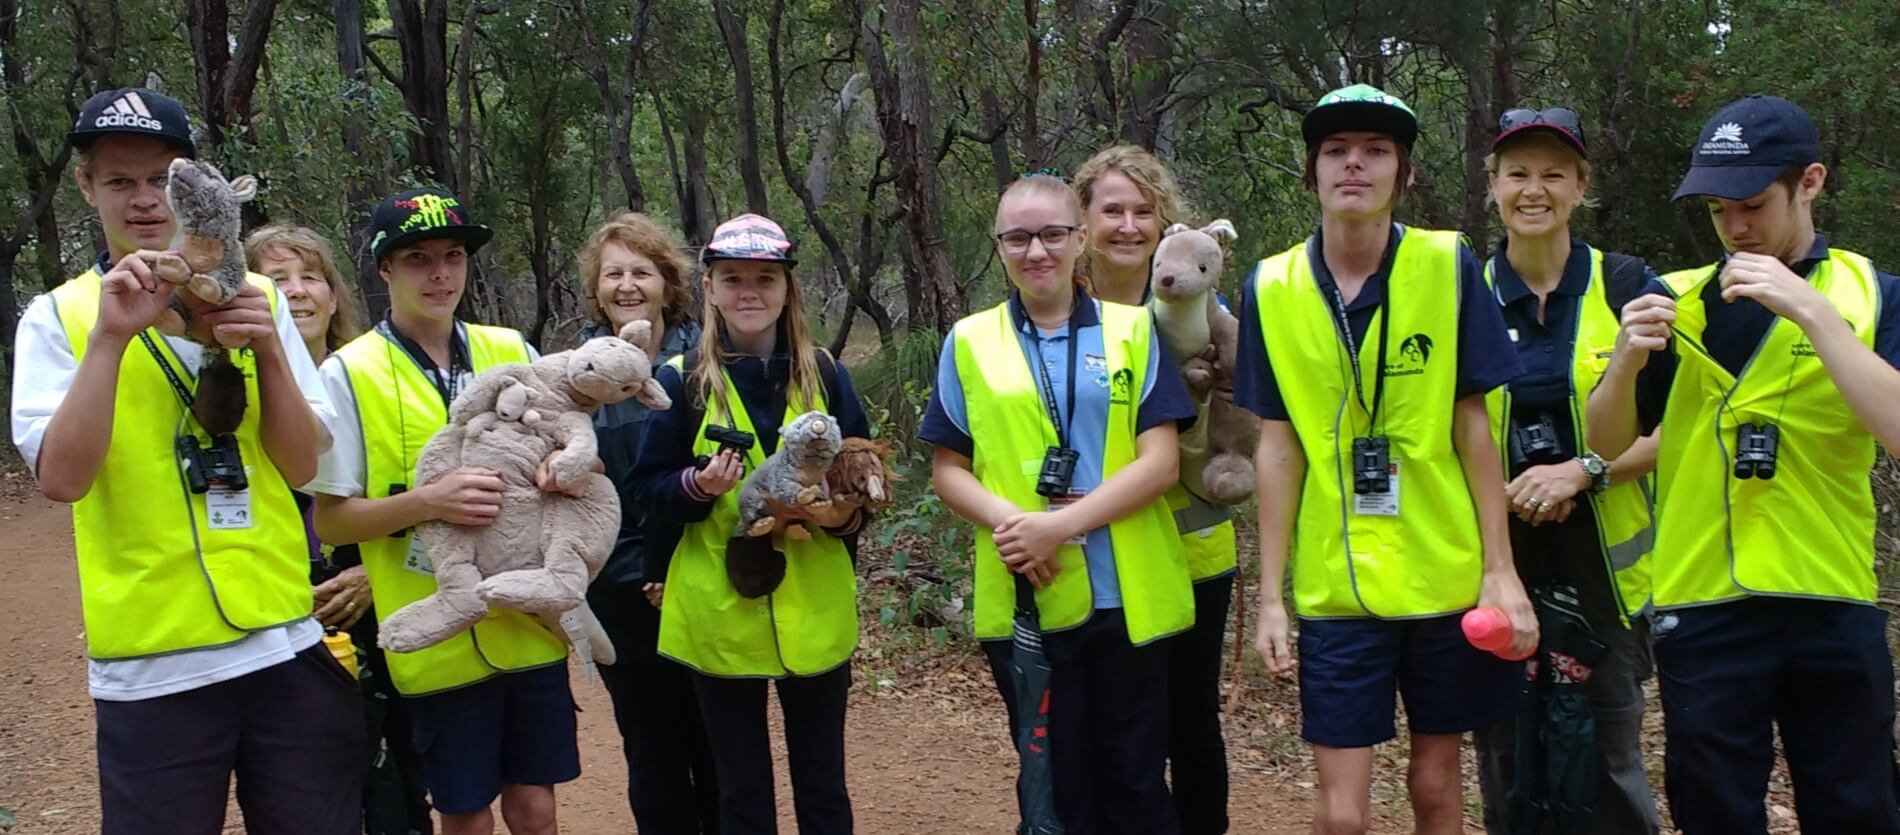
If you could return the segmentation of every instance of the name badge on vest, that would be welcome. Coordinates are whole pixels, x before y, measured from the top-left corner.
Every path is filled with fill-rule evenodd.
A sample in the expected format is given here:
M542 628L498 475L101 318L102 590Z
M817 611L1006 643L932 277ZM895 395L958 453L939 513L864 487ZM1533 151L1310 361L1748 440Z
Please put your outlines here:
M1388 463L1389 478L1386 491L1353 495L1353 512L1358 515L1395 517L1399 515L1400 503L1400 487L1402 480L1400 476L1400 462L1395 459Z
M433 577L434 573L432 561L420 542L420 537L412 533L403 565L404 569L427 576Z
M1046 511L1054 512L1071 505L1085 496L1087 492L1071 490L1068 496L1060 498L1047 498L1046 503ZM1086 533L1077 535L1066 540L1064 544L1080 546L1086 543Z
M231 490L221 486L213 486L206 493L207 519L211 530L239 530L252 528L253 522L249 489Z

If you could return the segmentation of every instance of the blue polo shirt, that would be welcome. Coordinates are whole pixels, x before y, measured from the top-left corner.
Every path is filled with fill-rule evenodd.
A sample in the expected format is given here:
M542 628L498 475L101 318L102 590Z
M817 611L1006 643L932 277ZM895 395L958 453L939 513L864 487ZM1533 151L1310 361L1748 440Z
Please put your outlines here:
M1102 454L1106 442L1109 405L1109 382L1100 316L1100 303L1079 290L1068 326L1059 331L1044 332L1034 327L1023 309L1019 295L1012 291L1007 302L1023 356L1033 371L1039 364L1046 369L1056 394L1057 411L1069 428L1070 446L1080 454L1071 485L1073 491L1085 493L1098 487L1104 479ZM942 347L936 382L918 432L920 439L973 458L974 442L969 433L966 402L956 367L953 330ZM1184 429L1193 423L1197 411L1161 339L1152 339L1137 414L1137 434L1171 420ZM1083 548L1093 592L1093 606L1099 609L1118 608L1123 604L1107 526L1087 532ZM1066 399L1071 371L1068 361L1071 338L1082 373L1074 380L1075 412L1071 417Z
M1455 392L1456 399L1487 393L1517 377L1522 369L1491 293L1485 284L1479 259L1467 246L1459 245L1459 344ZM1239 342L1234 401L1263 419L1285 421L1290 419L1260 328L1255 289L1258 265L1245 281L1239 301ZM1380 265L1346 309L1348 323L1356 344L1363 345L1374 314L1386 298L1387 282L1405 227L1395 223ZM1322 292L1330 298L1337 284L1322 256L1320 231L1307 240L1306 251L1313 275Z
M1561 279L1545 299L1543 313L1540 319L1538 298L1506 258L1508 240L1500 242L1489 264L1493 278L1491 291L1525 372L1510 382L1514 419L1527 421L1549 415L1564 444L1572 453L1579 448L1570 416L1571 378L1579 310L1590 283L1594 250L1574 237ZM1635 292L1657 277L1645 264L1639 277L1633 273L1622 282L1615 276L1604 276L1609 313L1620 318L1620 308L1634 297ZM1576 393L1586 398L1588 391Z
M1711 280L1703 286L1701 296L1708 313L1702 342L1713 358L1731 373L1739 375L1766 335L1777 316L1754 299L1740 298L1731 303L1722 300L1720 282ZM1637 379L1637 404L1641 428L1645 434L1661 423L1679 359L1672 339L1669 351L1654 353ZM1875 272L1881 303L1874 343L1874 351L1894 367L1900 370L1900 278L1883 271ZM1791 270L1804 278L1830 254L1825 238L1817 234L1808 255L1790 265ZM1658 279L1645 288L1643 293L1674 297ZM1726 256L1715 264L1718 275L1726 261Z

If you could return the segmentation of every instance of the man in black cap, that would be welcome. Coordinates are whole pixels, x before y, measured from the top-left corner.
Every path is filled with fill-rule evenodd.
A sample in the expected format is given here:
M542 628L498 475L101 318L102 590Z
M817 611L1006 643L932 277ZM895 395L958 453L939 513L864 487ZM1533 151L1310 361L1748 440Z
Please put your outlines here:
M1826 185L1818 133L1803 109L1783 99L1756 95L1728 104L1706 124L1677 197L1701 197L1728 253L1715 264L1664 276L1624 309L1617 347L1589 404L1588 443L1605 455L1619 454L1641 433L1661 427L1654 568L1655 652L1667 733L1666 785L1676 824L1688 835L1766 832L1764 797L1778 727L1791 772L1802 831L1813 833L1900 834L1894 751L1894 678L1874 568L1876 510L1868 478L1878 444L1900 450L1900 280L1856 254L1831 247L1814 229L1811 207Z
M316 526L321 540L334 544L358 543L379 623L438 588L429 556L414 545L414 526L433 519L471 527L493 524L502 502L502 481L493 470L464 467L425 484L416 484L415 463L423 446L447 421L449 405L475 374L500 364L530 362L536 355L517 330L461 322L454 315L466 287L469 258L493 236L454 195L438 189L412 189L384 199L371 215L371 251L390 292L390 313L374 329L336 351L322 366L323 383L343 418L311 488L317 495ZM388 652L389 677L410 708L425 781L446 835L494 832L492 805L497 797L511 833L550 835L556 831L555 785L579 776L575 707L569 686L565 641L526 613L492 608L483 621L442 643L412 652Z
M108 246L86 272L32 302L18 326L12 413L13 437L45 496L72 505L96 726L102 832L137 833L216 830L224 819L233 774L246 829L262 833L359 833L365 730L354 678L329 654L312 613L307 540L291 491L314 475L332 412L283 297L266 277L253 275L230 305L218 309L155 278L151 264L172 247L177 225L164 193L171 161L194 153L187 116L178 102L148 89L101 92L86 103L71 133L77 186L96 211ZM211 436L189 416L202 349L214 332L222 340L249 344L232 358L248 379L246 417L232 433ZM182 303L186 317L166 316L174 301Z

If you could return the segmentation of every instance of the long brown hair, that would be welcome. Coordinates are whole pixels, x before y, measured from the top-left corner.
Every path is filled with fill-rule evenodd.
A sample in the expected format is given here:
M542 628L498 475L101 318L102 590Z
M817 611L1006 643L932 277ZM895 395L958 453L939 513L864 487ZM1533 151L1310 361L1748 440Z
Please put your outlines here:
M802 302L802 293L789 265L779 263L787 289L785 304L775 328L780 331L786 344L779 346L791 356L790 378L786 394L788 406L800 410L814 406L822 395L822 384L815 356L822 350L813 345ZM728 358L722 338L726 325L723 316L713 304L711 291L704 291L703 295L702 330L698 347L698 358L687 379L688 389L696 399L695 405L708 410L725 408L728 401L727 378L723 370ZM709 282L720 261L705 267L704 275ZM713 414L715 419L726 417L722 411ZM836 409L836 404L826 403L828 409Z
M329 321L325 337L326 348L335 351L364 332L363 314L353 285L343 280L331 246L327 240L310 228L285 224L272 224L256 230L244 242L247 263L255 266L272 247L289 250L303 261L305 268L321 275L332 295L336 309Z

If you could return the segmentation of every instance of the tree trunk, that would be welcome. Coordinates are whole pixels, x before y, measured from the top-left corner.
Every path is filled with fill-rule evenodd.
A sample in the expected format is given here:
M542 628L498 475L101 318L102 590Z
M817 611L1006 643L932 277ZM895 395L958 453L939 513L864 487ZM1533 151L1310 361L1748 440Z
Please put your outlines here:
M615 79L609 69L605 54L596 34L586 0L568 0L568 6L575 13L581 34L581 43L577 50L581 65L594 82L600 98L609 135L608 152L609 164L620 180L626 196L626 205L631 211L645 212L644 190L631 158L631 123L633 116L637 76L652 0L639 0L632 25L632 38L627 47L627 59L622 77Z
M1170 4L1160 4L1152 19L1146 18L1131 22L1126 37L1127 90L1119 97L1124 103L1120 136L1125 141L1152 150L1158 150L1167 103L1174 79L1172 43L1169 36L1175 17Z
M1027 31L1026 42L1027 60L1022 94L1023 104L1023 124L1021 134L1021 155L1028 169L1033 170L1042 167L1046 161L1041 139L1039 117L1039 99L1041 84L1041 51L1043 35L1038 22L1038 13L1041 0L1023 0L1024 20Z
M210 147L200 149L200 156L224 162L236 155L225 153L225 144L234 141L241 146L255 143L250 135L253 96L278 0L249 0L235 41L236 53L231 52L230 15L226 0L185 0L186 21L192 45L195 72L204 132ZM263 201L253 200L241 206L245 228L254 228L268 221ZM266 172L225 172L229 175L251 173L267 180Z
M914 276L907 276L907 311L911 327L930 327L942 334L962 315L967 305L960 284L956 281L943 236L944 220L936 156L936 135L930 123L931 103L928 70L924 61L919 0L888 0L880 16L876 0L858 0L857 12L867 67L876 95L877 119L888 156L892 161ZM894 61L887 55L883 38L888 35Z
M199 117L212 151L221 148L224 140L224 128L228 121L223 93L226 74L230 61L228 29L229 10L225 0L185 0L185 19L193 56L200 109Z
M29 229L36 239L36 256L42 287L50 292L66 280L61 261L61 236L58 220L51 208L58 189L64 180L71 150L64 141L60 141L60 151L50 165L42 156L39 144L25 123L17 116L11 120L12 142L25 187L25 194L30 203L18 246L4 260L9 275L5 288L9 294L6 311L13 314L11 277L15 259ZM8 110L19 115L25 110L18 99L25 91L25 72L16 59L16 48L20 10L18 0L0 0L0 83ZM11 345L12 329L10 325L6 331L7 346Z
M364 56L365 35L361 0L334 0L332 5L339 70L345 82L345 99L350 108L340 129L345 158L363 164L372 158L365 128L370 106L368 98L369 85ZM374 174L367 175L351 176L346 200L350 208L346 230L346 252L356 271L357 285L370 321L382 319L388 304L388 290L370 253L368 216L382 186ZM359 171L375 172L377 166L369 165Z
M688 246L694 248L703 246L707 239L706 230L700 217L693 209L695 204L681 158L664 101L656 90L650 91L666 154L673 191L682 233Z
M696 246L704 246L709 240L717 222L713 218L716 212L707 178L707 163L705 137L711 115L695 106L684 114L685 139L684 143L685 177L681 209L682 222L689 240Z
M403 66L401 76L389 75L402 92L406 108L416 121L416 130L411 134L409 166L459 194L458 171L453 158L447 94L449 65L446 42L447 0L388 0L389 11ZM367 52L372 61L378 61L373 52Z
M762 172L756 116L756 100L747 34L747 18L743 9L735 9L733 4L744 0L713 0L715 14L733 70L740 156L741 174L747 198L748 211L763 215L770 214Z

